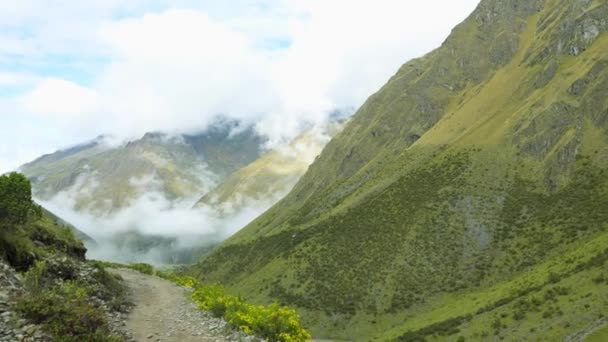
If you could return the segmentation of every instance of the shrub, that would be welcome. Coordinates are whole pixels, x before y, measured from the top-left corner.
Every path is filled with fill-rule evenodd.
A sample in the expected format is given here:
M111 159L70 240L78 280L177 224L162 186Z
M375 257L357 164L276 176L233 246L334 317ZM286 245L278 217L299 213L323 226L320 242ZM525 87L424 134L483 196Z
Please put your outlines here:
M104 311L100 308L95 307L88 303L89 290L87 286L76 281L68 281L54 285L51 279L47 277L49 271L45 262L39 262L25 274L25 284L29 294L21 298L17 304L17 310L35 324L41 324L47 332L53 335L56 340L63 341L89 341L93 342L112 341L119 341L120 339L111 335L105 317Z
M525 311L520 309L521 310L516 310L513 314L513 319L519 321L525 319L526 315Z
M14 172L7 175L0 176L0 220L15 224L22 224L26 222L29 214L32 211L37 211L31 200L31 185L28 179L24 175Z
M149 275L153 275L154 273L154 269L152 265L144 263L136 263L128 265L128 268L141 272L141 273Z
M300 327L299 317L295 310L287 307L281 307L276 303L268 306L252 305L245 304L241 302L233 297L234 302L227 305L226 320L232 324L239 327L247 333L257 335L268 339L272 341L304 341L310 339L310 335Z
M161 277L175 282L183 286L196 288L192 296L193 301L198 305L201 310L210 311L215 317L222 317L232 325L239 328L248 334L255 335L271 341L280 341L285 342L306 341L311 338L310 334L300 326L300 317L294 309L274 304L266 306L260 305L252 305L244 302L242 298L227 294L221 284L207 285L196 284L195 278L184 276L178 276L174 274L159 271L155 274Z
M599 284L604 282L606 281L606 277L605 277L604 273L602 273L600 274L592 279L592 280L595 284Z
M192 288L194 287L196 283L196 279L192 277L188 276L179 276L173 273L160 271L156 271L156 276L176 283L181 286L187 287L188 288Z
M36 252L36 248L32 241L21 233L17 231L4 230L0 229L0 258L4 259L17 270L21 272L24 272L34 265L35 262L39 257Z
M125 285L121 282L122 278L118 275L112 274L106 271L104 267L98 264L93 264L96 270L92 275L96 282L102 285L95 288L95 295L109 303L109 308L114 311L125 311L125 309L130 303L128 299L128 293Z

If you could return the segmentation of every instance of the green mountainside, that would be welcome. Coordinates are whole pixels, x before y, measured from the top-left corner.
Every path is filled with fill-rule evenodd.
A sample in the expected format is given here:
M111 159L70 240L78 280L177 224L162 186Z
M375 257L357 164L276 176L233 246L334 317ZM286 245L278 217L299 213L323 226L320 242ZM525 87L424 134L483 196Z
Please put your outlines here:
M207 282L218 281L250 300L264 302L276 301L298 307L313 337L356 340L540 340L581 339L605 326L608 291L605 275L608 271L608 22L608 0L483 0L471 16L455 28L441 47L421 58L407 62L385 86L369 98L343 130L326 147L288 196L200 261L190 272ZM606 334L606 327L594 333Z
M225 215L244 209L248 206L259 202L272 204L289 192L306 171L309 166L320 153L330 137L334 136L343 128L344 122L332 122L323 127L314 127L307 130L288 144L268 152L253 162L235 172L224 180L218 187L207 193L196 203L195 207L209 206L219 211Z
M19 168L32 180L36 197L47 201L60 194L66 195L62 200L72 201L74 210L103 215L126 207L145 192L156 191L162 193L168 200L176 200L196 196L207 191L219 181L238 169L258 158L261 153L262 138L255 134L252 128L240 129L237 123L221 121L204 132L197 135L170 136L159 133L147 133L143 138L118 146L108 146L102 137L92 142L44 156ZM232 134L233 129L239 129L238 133Z
M24 175L13 173L0 176L0 270L0 313L0 341L124 341L126 336L120 330L118 317L129 307L126 290L117 278L107 272L101 264L85 260L86 247L75 237L76 227L65 225L61 219L34 203L31 198L31 184Z

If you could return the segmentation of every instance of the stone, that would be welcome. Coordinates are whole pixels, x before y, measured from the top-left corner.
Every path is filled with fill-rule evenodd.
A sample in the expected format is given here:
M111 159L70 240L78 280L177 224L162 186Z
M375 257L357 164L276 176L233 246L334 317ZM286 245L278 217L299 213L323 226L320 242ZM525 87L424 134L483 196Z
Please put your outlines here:
M32 325L28 325L24 327L24 329L25 333L29 335L33 335L37 330L36 326Z

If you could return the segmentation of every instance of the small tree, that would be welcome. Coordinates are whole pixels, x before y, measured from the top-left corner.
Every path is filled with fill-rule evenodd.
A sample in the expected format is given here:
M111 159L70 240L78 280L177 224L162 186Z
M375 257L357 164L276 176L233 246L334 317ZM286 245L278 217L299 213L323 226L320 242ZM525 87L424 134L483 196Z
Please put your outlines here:
M21 224L26 222L28 217L29 212L33 209L31 185L28 179L24 175L14 172L9 174L0 176L0 221L3 221L15 224Z

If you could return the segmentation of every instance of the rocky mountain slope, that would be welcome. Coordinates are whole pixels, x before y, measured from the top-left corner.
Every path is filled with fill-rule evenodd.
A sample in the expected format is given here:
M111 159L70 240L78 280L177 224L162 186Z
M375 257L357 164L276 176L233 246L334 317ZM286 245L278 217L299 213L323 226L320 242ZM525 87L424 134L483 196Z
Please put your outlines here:
M140 139L116 146L108 143L109 138L103 136L91 142L43 156L32 162L22 166L20 170L32 180L35 196L43 200L50 200L59 195L62 201L71 201L73 209L102 216L128 206L143 193L154 191L160 193L168 199L173 200L199 196L231 173L260 157L263 139L254 132L252 128L240 128L238 123L232 122L220 121L206 131L196 135L171 136L159 133L148 133Z
M407 62L385 86L367 100L344 129L323 151L289 195L214 251L191 270L204 281L220 281L256 302L276 300L301 308L306 325L318 338L401 340L447 339L484 340L580 339L605 326L606 286L608 211L608 7L606 0L483 0L469 18L456 27L440 48L421 58Z

